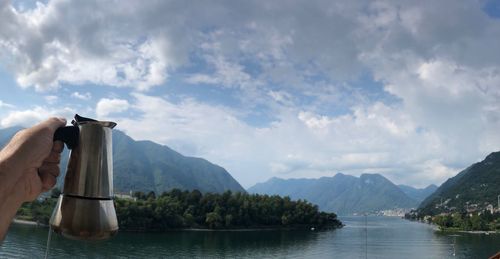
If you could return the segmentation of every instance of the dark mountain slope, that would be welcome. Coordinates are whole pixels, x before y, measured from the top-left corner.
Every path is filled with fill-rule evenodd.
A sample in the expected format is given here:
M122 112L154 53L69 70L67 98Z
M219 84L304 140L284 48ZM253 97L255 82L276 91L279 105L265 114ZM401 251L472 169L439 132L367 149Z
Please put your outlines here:
M203 192L222 192L229 190L236 192L243 192L245 191L237 181L223 168L204 159L184 156L166 146L157 144L150 141L136 141L131 138L119 130L113 130L114 188L115 192L144 191L153 191L159 193L176 188L183 190L190 190L197 189ZM4 146L16 132L22 128L15 128L0 129L0 146ZM62 177L58 177L58 185L62 186L63 179L68 159L69 152L66 148L62 155L61 168Z
M428 214L432 215L438 212L436 209L441 209L448 210L455 207L458 210L462 210L469 206L476 204L479 208L483 208L488 204L496 205L497 201L497 196L500 195L500 152L494 152L489 155L482 161L474 164L470 166L445 182L431 195L422 202L419 207L419 211L424 214Z
M409 208L417 206L417 202L410 198L395 185L384 177L378 174L364 174L359 177L360 178L339 173L332 177L322 177L318 179L286 179L272 178L266 182L257 184L247 190L248 192L253 193L287 195L294 199L305 199L318 205L322 210L335 212L340 215L346 215L350 214L396 208Z

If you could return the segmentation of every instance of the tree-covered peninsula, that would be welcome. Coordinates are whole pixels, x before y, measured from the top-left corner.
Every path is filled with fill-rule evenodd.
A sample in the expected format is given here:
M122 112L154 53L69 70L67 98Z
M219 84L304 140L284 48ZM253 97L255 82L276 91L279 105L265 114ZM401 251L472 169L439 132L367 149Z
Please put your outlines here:
M258 228L314 228L318 229L337 228L342 226L335 213L320 212L317 206L303 200L294 201L287 197L239 193L234 193L227 191L221 194L213 193L202 193L198 190L190 191L182 191L175 189L157 196L154 192L147 193L137 192L128 198L115 198L115 204L120 230L129 231L163 231L175 229L235 229ZM18 213L18 218L35 221L47 225L56 200L57 194L51 197L24 204Z

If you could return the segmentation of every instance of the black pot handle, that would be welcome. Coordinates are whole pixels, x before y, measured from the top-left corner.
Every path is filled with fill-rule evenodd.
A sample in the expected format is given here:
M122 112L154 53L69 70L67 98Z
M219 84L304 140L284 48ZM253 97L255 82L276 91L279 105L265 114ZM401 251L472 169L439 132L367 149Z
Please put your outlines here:
M62 141L66 144L69 149L73 149L74 148L78 145L79 135L79 127L77 126L64 126L66 127L62 127L58 128L54 134L54 138L53 139L54 141L58 140Z

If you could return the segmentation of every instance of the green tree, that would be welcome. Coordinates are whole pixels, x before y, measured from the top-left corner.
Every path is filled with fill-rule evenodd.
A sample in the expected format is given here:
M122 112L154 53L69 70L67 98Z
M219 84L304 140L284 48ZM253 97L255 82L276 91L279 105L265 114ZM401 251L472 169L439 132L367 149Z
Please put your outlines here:
M472 216L470 222L471 220L471 224L472 230L487 230L487 226L486 222L483 218L476 214Z
M134 197L140 200L144 200L147 199L147 198L144 192L138 191L134 192L133 191L132 197Z
M222 194L210 193L203 194L198 191L181 191L175 189L157 196L152 191L147 194L135 191L133 195L137 200L115 198L114 202L121 231L164 231L169 229L188 228L230 228L261 227L307 227L314 226L318 228L327 227L340 227L341 224L334 213L320 212L316 206L304 200L293 201L288 197L262 195L226 192ZM49 198L43 201L34 201L30 203L25 203L19 210L17 215L24 219L33 220L47 224L57 200L56 198Z
M440 227L443 228L448 228L452 226L453 224L452 217L449 215L437 215L439 216L435 216L432 221Z
M454 213L452 216L452 226L456 228L460 228L462 226L463 222L462 215L459 213Z
M229 214L225 216L225 227L231 227L233 219L233 216L230 214Z
M156 195L154 191L150 191L146 196L146 199L154 199L152 200L156 199Z
M218 228L222 226L222 218L220 214L216 211L212 211L214 212L207 213L206 216L206 222L209 228Z

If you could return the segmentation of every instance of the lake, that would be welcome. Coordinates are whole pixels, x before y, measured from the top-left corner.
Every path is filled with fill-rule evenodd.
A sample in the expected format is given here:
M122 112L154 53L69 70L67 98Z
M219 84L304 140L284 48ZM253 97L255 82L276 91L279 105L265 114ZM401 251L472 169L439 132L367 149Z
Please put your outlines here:
M87 242L68 240L54 234L52 240L49 258L77 258L81 257L94 258L240 258L365 258L366 254L368 258L487 258L500 250L500 234L466 234L460 233L455 236L434 231L430 225L407 221L399 218L369 216L365 228L365 217L345 217L340 219L347 225L341 229L330 231L231 231L174 231L166 233L120 233L109 241ZM46 246L47 228L23 225L12 225L4 242L0 249L0 258L43 258ZM452 257L455 246L456 256Z

